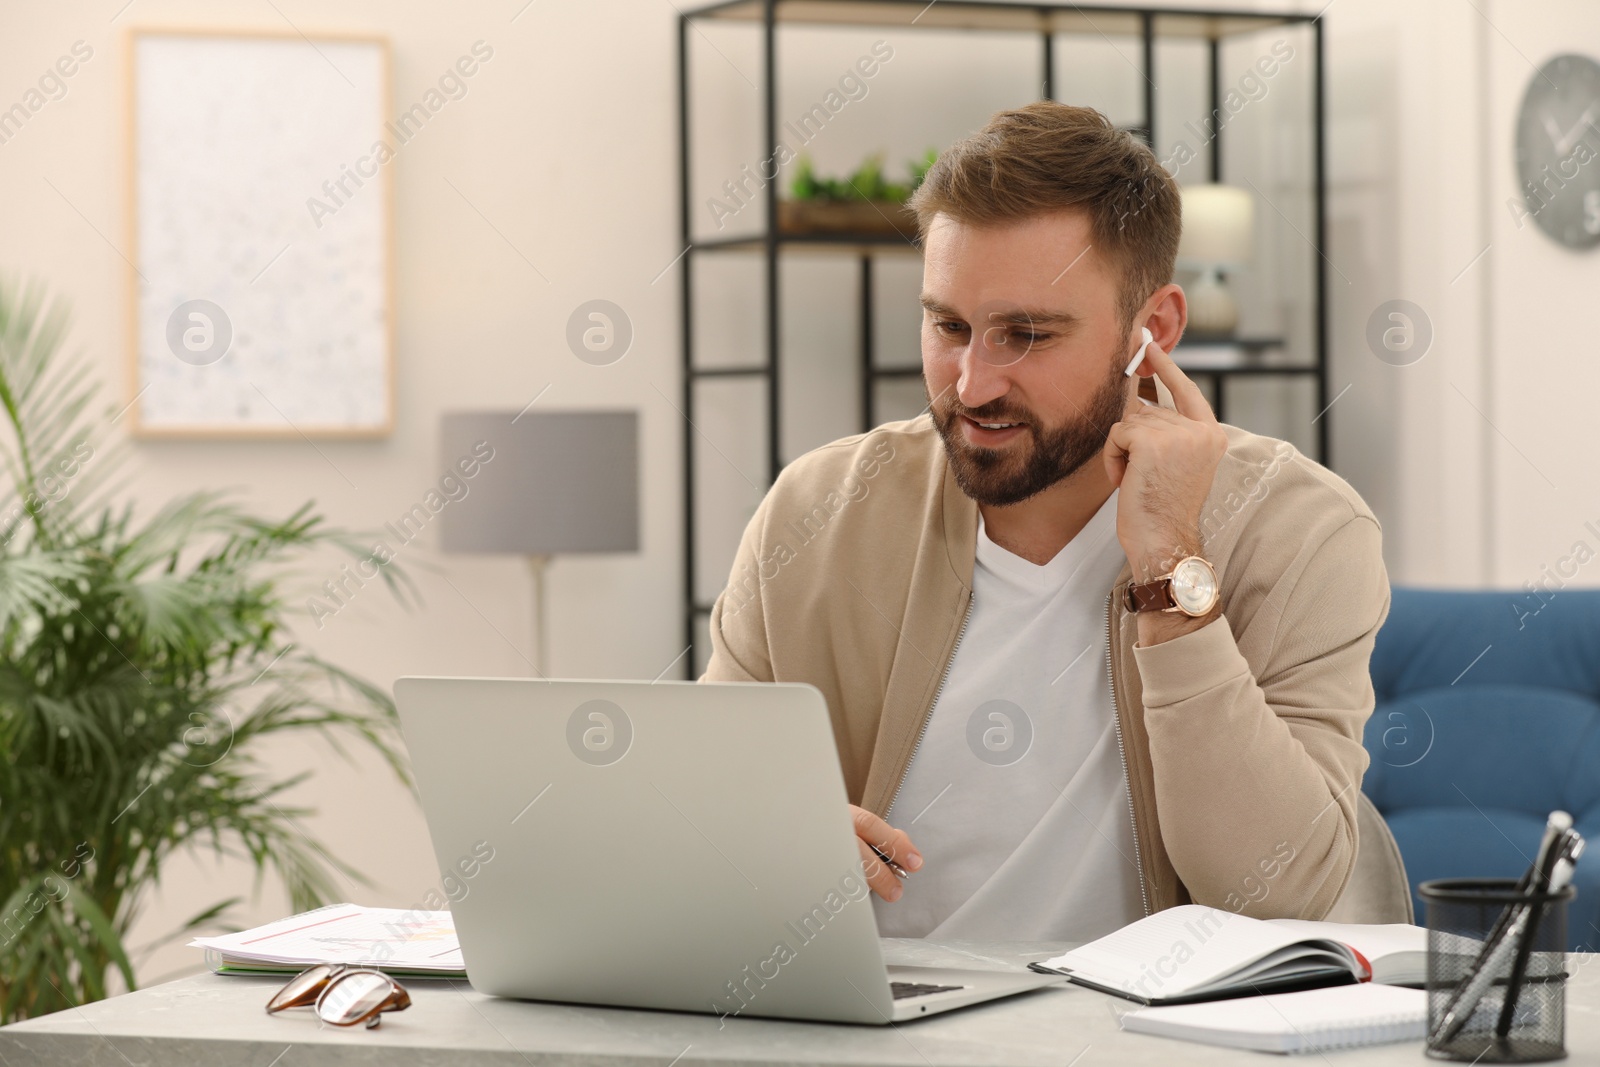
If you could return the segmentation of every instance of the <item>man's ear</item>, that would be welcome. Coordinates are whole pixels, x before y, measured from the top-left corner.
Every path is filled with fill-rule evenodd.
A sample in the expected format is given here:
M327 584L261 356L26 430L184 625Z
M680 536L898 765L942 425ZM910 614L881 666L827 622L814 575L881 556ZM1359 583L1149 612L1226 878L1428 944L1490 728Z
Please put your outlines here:
M1176 283L1169 283L1158 289L1148 298L1135 321L1150 329L1156 345L1169 355L1178 347L1187 322L1187 307L1185 293ZM1153 369L1147 370L1142 364L1137 373L1147 376L1155 374Z

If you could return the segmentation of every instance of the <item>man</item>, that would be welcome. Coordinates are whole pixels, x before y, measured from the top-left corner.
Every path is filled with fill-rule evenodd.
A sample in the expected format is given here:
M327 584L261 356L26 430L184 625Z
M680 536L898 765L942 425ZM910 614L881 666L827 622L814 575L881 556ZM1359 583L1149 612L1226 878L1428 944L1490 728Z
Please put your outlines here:
M712 654L703 680L808 681L825 694L864 861L884 935L1086 940L1157 910L1191 901L1260 916L1323 917L1342 892L1356 859L1356 802L1367 759L1360 738L1373 704L1368 657L1390 600L1377 520L1349 485L1287 444L1218 423L1202 393L1169 357L1187 322L1184 292L1171 281L1182 220L1177 187L1147 148L1092 110L1047 102L997 114L985 128L942 154L912 199L924 240L922 353L928 413L824 446L787 466L744 531L730 582L711 612ZM873 847L910 872L902 883Z

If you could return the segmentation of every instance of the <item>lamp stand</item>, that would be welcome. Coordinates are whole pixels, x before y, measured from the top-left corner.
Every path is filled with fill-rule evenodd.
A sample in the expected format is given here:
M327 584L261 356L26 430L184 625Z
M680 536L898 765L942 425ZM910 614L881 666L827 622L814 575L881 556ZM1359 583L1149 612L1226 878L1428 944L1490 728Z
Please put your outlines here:
M1231 336L1237 328L1239 319L1238 305L1222 278L1219 267L1209 263L1203 269L1195 284L1184 291L1188 306L1188 326L1198 335Z
M548 633L546 615L544 577L551 560L550 554L534 554L527 557L532 579L532 592L534 620L534 647L533 668L536 676L548 679Z

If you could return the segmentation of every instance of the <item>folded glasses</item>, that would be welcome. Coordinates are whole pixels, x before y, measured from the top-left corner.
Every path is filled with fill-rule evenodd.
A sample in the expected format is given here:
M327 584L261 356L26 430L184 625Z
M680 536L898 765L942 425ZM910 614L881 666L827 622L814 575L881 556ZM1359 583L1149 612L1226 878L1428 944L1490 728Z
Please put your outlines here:
M288 982L269 1001L265 1009L269 1014L291 1008L313 1006L318 1018L332 1025L378 1027L383 1012L404 1010L411 1005L409 993L390 976L379 971L347 965L321 964L303 971Z

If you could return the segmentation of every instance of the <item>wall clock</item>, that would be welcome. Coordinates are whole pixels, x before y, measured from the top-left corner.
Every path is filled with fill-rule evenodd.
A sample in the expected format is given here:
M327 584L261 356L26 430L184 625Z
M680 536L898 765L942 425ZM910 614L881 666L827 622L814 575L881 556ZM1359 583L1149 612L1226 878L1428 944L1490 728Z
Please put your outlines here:
M1600 243L1600 64L1584 56L1564 53L1549 60L1531 78L1518 113L1516 127L1516 163L1524 210L1512 209L1519 225L1530 216L1547 235L1573 249L1588 249Z

